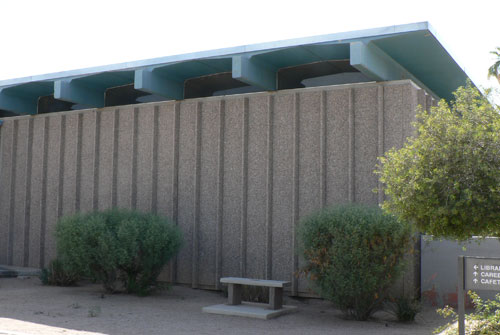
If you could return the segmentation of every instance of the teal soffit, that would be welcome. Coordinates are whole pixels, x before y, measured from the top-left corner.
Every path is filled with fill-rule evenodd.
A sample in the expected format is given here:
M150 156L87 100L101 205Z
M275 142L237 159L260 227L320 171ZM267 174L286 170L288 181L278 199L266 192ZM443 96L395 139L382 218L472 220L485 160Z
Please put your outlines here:
M426 89L437 98L451 99L453 90L466 83L468 76L462 68L445 48L428 22L416 23L287 40L192 53L68 71L0 81L0 109L19 114L33 114L37 112L37 102L40 97L51 95L55 98L88 107L104 107L104 92L109 88L125 85L132 85L137 90L171 99L183 99L184 81L192 78L220 73L231 73L234 79L263 90L276 90L277 72L284 68L317 62L333 60L349 60L350 64L370 79L376 81L411 79L418 85Z

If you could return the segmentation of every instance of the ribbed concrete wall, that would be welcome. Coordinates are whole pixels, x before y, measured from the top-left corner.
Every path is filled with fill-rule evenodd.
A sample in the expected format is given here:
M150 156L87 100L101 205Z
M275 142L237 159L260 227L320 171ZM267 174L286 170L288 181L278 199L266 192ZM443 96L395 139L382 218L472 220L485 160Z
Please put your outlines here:
M185 244L175 263L170 266L167 276L177 282L198 287L217 287L218 278L228 275L292 280L292 293L307 291L307 283L293 275L303 265L296 253L296 227L300 218L326 205L351 201L372 204L382 201L382 196L373 192L379 185L373 172L377 157L390 147L399 147L412 131L411 124L417 104L428 106L433 102L429 96L409 81L336 86L126 106L4 119L0 134L0 264L41 267L55 256L54 225L61 215L82 211L121 207L157 212L173 218L184 232ZM410 288L419 274L409 271L405 281Z

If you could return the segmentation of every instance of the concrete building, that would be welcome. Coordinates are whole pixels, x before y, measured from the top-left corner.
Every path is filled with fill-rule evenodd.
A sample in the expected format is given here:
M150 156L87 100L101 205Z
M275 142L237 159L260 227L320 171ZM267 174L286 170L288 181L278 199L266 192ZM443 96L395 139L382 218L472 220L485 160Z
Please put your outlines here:
M55 256L54 227L60 215L116 207L123 207L156 212L173 218L184 233L185 244L177 259L165 272L165 279L202 288L218 288L221 275L292 280L291 294L308 294L307 281L294 275L302 264L296 252L296 228L300 218L329 204L351 202L374 204L383 202L383 195L372 191L380 187L373 172L377 157L392 147L400 147L413 130L411 125L417 104L429 109L440 98L450 98L452 91L467 81L467 75L448 53L429 24L426 22L209 51L10 80L0 81L0 116L3 124L0 128L0 264L42 267ZM415 258L399 285L405 292L413 292L420 282L419 259Z

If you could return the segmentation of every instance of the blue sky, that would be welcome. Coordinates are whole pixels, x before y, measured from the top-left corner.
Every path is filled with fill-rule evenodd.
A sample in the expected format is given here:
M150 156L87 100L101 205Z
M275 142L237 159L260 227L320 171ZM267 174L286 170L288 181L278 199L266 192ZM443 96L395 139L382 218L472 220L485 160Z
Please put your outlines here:
M52 0L42 1L18 1L3 1L0 7L0 28L2 32L2 46L0 54L0 80L74 69L226 47L301 37L424 21L430 22L447 49L471 77L476 84L483 87L500 87L495 79L487 80L487 69L493 62L494 57L488 53L500 44L500 0L452 1L427 0L411 1L402 0L396 1L260 1L156 1L145 0L137 1Z

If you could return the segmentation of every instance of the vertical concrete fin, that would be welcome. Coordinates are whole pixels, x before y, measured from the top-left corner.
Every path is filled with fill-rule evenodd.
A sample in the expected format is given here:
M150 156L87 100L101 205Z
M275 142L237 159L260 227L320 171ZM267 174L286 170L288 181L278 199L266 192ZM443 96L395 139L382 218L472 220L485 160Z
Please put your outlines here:
M113 151L112 170L113 171L112 178L112 185L111 200L111 204L112 208L116 208L118 199L118 167L119 137L120 117L119 119L120 113L120 109L114 110L113 134L113 146L112 153Z
M46 265L45 256L46 231L47 221L47 198L48 160L49 138L49 117L44 117L43 144L43 152L42 175L42 188L41 205L40 203L41 211L40 238L40 248L39 263L39 267L42 268Z
M328 192L327 187L327 98L326 91L322 89L320 97L320 161L319 163L320 167L320 206L321 208L325 207L326 203L327 193Z
M93 212L94 211L98 210L99 198L99 181L100 177L99 172L100 158L100 154L101 130L101 111L96 110L95 113L96 120L95 123L95 130L94 153L94 165L93 169L94 173L93 185L92 208Z
M11 186L10 188L13 156L13 128L14 120L5 120L3 124L0 128L0 185L3 185L0 188L0 264L7 264L8 260L10 221L10 208Z
M431 108L432 107L436 105L434 103L435 101L431 95L429 94L427 94L426 97L426 106L427 108L425 109L430 110Z
M179 147L180 125L180 102L176 102L174 108L174 121L172 125L173 143L173 155L172 159L173 163L172 184L172 219L177 226L178 224L178 215L179 203L178 199L179 172ZM177 281L177 271L178 257L176 256L170 264L170 281L175 284Z
M407 88L409 91L409 96L410 100L409 103L409 107L407 111L407 118L405 136L405 143L407 138L415 135L415 130L412 123L416 120L416 112L419 104L419 93L424 90L418 88L411 84L407 84Z
M242 205L242 164L243 142L242 137L243 133L242 128L244 118L243 114L244 100L240 98L238 99L227 99L225 105L224 152L224 186L223 237L223 251L224 255L222 272L223 276L241 276L242 251L241 244L241 229L242 217L241 213Z
M202 125L202 119L201 115L203 106L201 102L196 103L196 115L195 134L196 138L195 149L195 170L194 183L195 181L194 190L194 220L193 224L192 251L192 288L198 288L199 280L199 275L198 271L199 267L198 260L199 256L200 212L200 186L201 180L201 147Z
M220 103L219 99L210 99L202 105L200 129L199 166L200 175L199 193L198 244L198 287L204 287L209 286L213 287L215 283L217 238L217 225L218 216L217 209L219 205L217 196L218 180L218 172L220 113Z
M32 164L33 142L33 120L31 117L28 121L28 134L27 149L26 170L25 197L24 201L25 205L24 216L24 249L23 266L27 267L29 264L30 250L30 235L31 213L31 195L32 173Z
M174 139L173 140L173 155L172 159L174 164L173 169L173 181L172 179L173 186L172 190L173 194L173 204L172 213L173 219L177 224L178 216L178 178L179 156L179 139L180 117L180 102L175 103L174 112L173 135Z
M269 94L268 101L268 113L267 136L267 174L266 179L267 187L266 220L266 279L272 279L272 233L273 211L272 209L273 205L273 140L274 134L273 130L274 110L274 96Z
M401 110L401 120L400 127L398 130L400 135L398 139L399 140L398 147L402 147L404 143L405 139L405 123L407 120L405 110L405 108L407 108L404 97L405 91L404 87L400 87L400 93L398 97L399 103L402 109Z
M137 204L136 192L137 190L137 177L136 173L137 163L137 157L133 154L137 152L137 114L135 108L131 106L120 107L119 114L118 141L118 146L114 149L118 151L117 170L117 184L116 203L119 208L130 208L135 209Z
M138 142L139 138L138 137L139 129L139 109L134 107L133 114L133 136L132 143L133 147L132 148L132 173L131 196L131 209L137 209L137 194L138 188L137 190L138 176Z
M95 161L98 172L94 179L98 186L93 189L97 192L94 199L94 209L99 210L108 209L113 207L112 203L113 199L113 187L116 156L114 148L116 132L115 129L115 110L111 109L109 110L101 110L97 111L96 122L96 137L97 153Z
M242 180L241 213L241 229L240 246L241 250L240 257L240 271L242 277L246 277L247 246L247 225L248 219L247 215L248 205L248 144L249 102L248 98L244 98L243 101L242 138L242 164L241 169L242 174L241 176Z
M76 188L77 184L77 150L79 138L78 139L79 114L69 113L65 115L65 122L64 131L65 135L63 139L64 149L64 163L63 172L60 176L63 182L63 186L61 196L61 216L72 214L75 213L77 193L78 193Z
M76 177L75 206L75 211L79 213L81 205L82 189L81 185L82 183L82 152L83 130L83 113L78 114L77 122L76 157L76 174L75 179Z
M418 105L420 105L423 111L424 110L428 110L427 101L427 95L424 89L418 89L417 95L418 97Z
M151 208L152 212L156 214L158 211L158 184L159 180L158 175L158 154L159 132L159 106L155 104L153 112L153 133L152 137L153 141L152 172L152 191Z
M156 106L150 104L137 110L137 141L136 156L137 163L135 175L136 175L136 209L145 212L152 212L155 195L155 184L154 180L155 168L155 138L158 126L157 121L155 125L156 110Z
M349 159L348 164L348 177L349 181L348 196L348 201L352 203L355 201L355 158L355 121L354 98L354 89L350 88L349 91L349 101L348 105L349 111L349 118L348 125L349 129L348 150Z
M59 175L58 173L59 181L58 197L57 214L57 218L61 218L63 211L63 201L64 179L65 153L66 133L66 115L61 115L60 139L61 141L59 155Z
M378 94L377 98L378 102L378 116L377 120L378 126L378 149L377 156L379 157L384 154L384 85L378 85ZM378 204L380 205L383 203L384 199L383 186L380 180L378 180Z
M11 173L10 188L9 217L8 221L9 225L8 252L8 265L13 265L14 237L14 222L15 200L15 193L17 174L16 166L17 164L17 157L18 135L19 121L14 119L13 130L12 155L11 166Z
M97 113L95 109L90 111L81 113L82 117L80 121L81 129L79 132L81 134L78 146L81 153L77 155L77 165L80 166L77 170L77 183L78 196L75 207L78 212L91 212L94 208L94 199L96 183L96 168L96 143L97 135L96 133Z
M64 123L62 119L64 114L56 114L52 116L47 116L49 125L48 138L47 170L46 199L46 207L45 246L45 265L56 256L55 239L55 225L59 216L59 207L61 195L61 180L60 176L63 170L61 166L61 152L65 152L63 146L64 141L62 128Z
M28 126L29 120L25 118L18 120L18 127L16 145L17 147L16 152L17 156L15 170L16 168L16 180L14 192L13 233L13 265L18 266L23 266L24 258L25 219L26 215L26 184L27 180L26 176L27 168L28 136Z
M41 206L40 206L42 199L43 160L44 144L44 124L46 117L33 118L33 133L31 155L31 186L27 190L30 196L29 238L27 242L29 244L29 248L28 267L39 267L41 220Z
M292 285L292 295L298 295L298 280L295 275L298 270L298 256L295 251L297 246L297 227L299 219L299 198L300 194L299 185L300 170L299 172L300 152L300 97L299 93L294 93L294 102L293 139L293 184L292 195L293 207L292 228L291 226L292 234L292 258L293 262Z
M224 144L225 122L225 101L220 99L219 108L219 129L218 152L218 166L217 189L217 195L218 199L217 208L216 243L216 266L215 283L216 289L220 290L221 288L220 278L222 277L223 256L222 255L223 231L223 226L224 182Z

